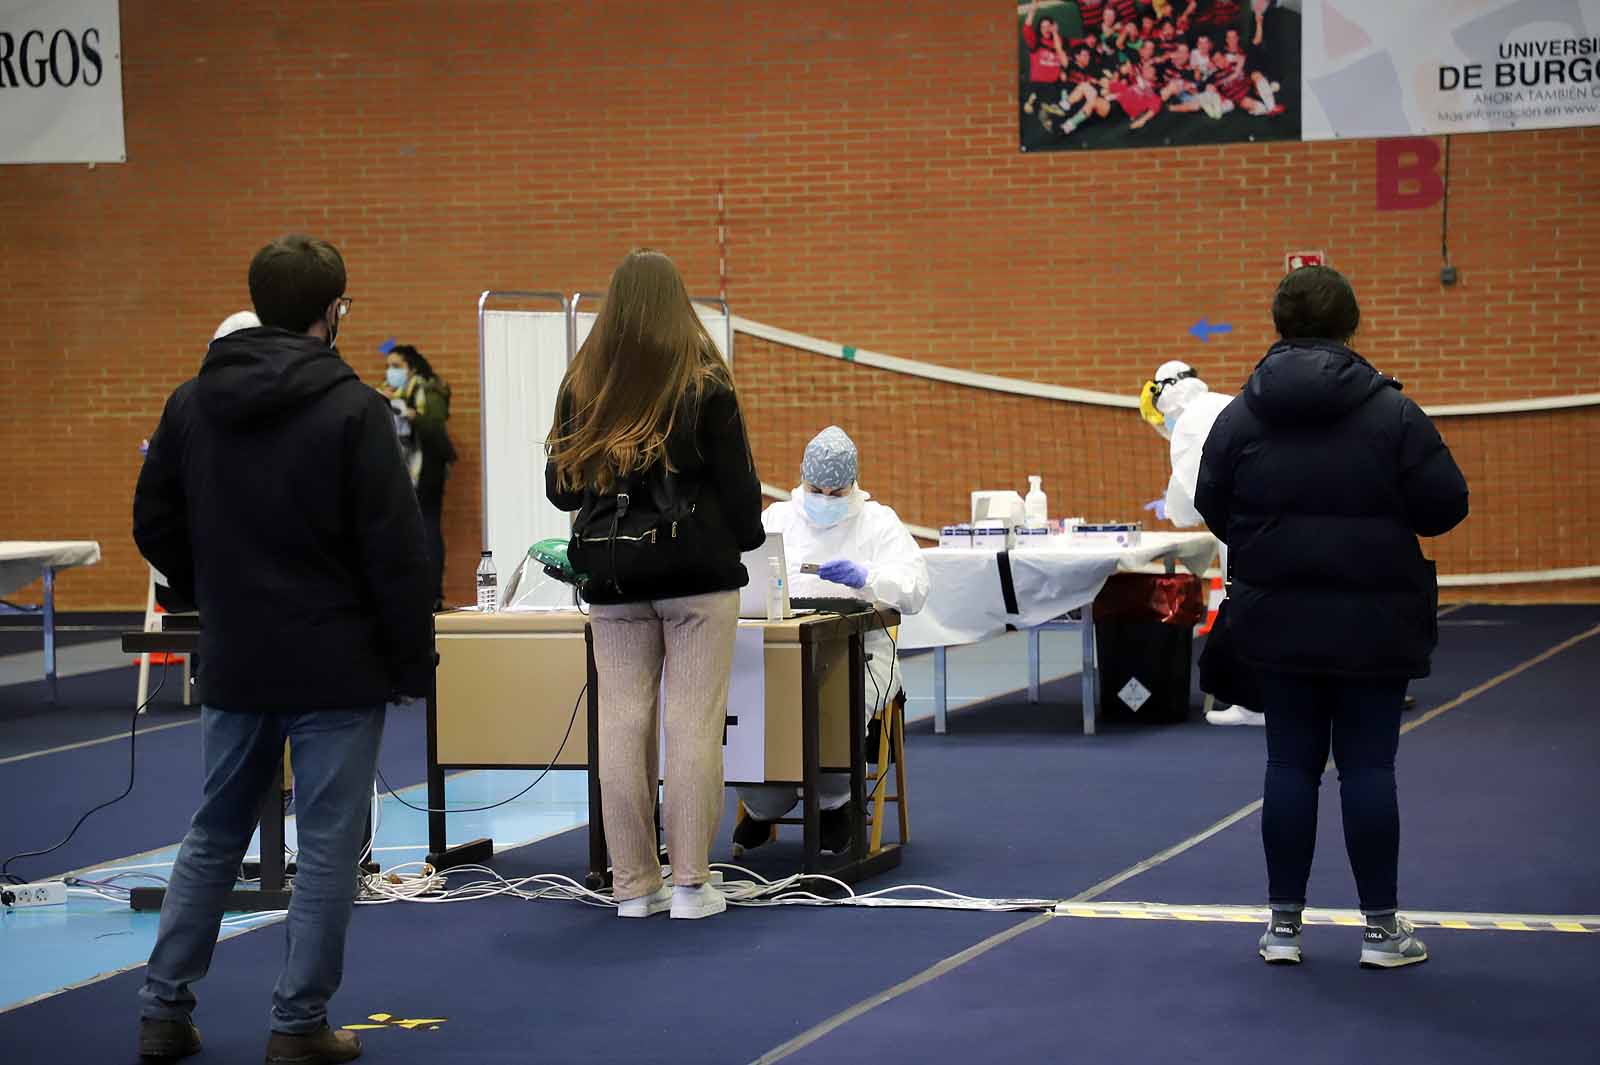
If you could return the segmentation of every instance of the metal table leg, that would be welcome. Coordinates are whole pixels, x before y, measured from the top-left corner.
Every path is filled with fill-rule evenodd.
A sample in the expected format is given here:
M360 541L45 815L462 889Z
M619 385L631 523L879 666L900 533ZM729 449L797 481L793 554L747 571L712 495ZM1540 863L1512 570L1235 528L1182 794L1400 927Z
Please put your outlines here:
M1036 627L1027 631L1028 642L1029 674L1027 693L1027 700L1030 705L1039 703L1040 678L1041 666L1040 629Z
M1083 608L1082 635L1082 658L1081 681L1083 724L1084 735L1095 735L1099 693L1098 663L1095 648L1095 634L1092 616L1092 605L1087 605Z
M57 703L58 685L55 638L55 615L54 602L55 568L47 566L43 572L44 585L42 615L44 670L49 692L49 699L52 704Z
M936 734L945 734L947 730L947 689L946 682L947 648L943 645L934 647L934 730Z

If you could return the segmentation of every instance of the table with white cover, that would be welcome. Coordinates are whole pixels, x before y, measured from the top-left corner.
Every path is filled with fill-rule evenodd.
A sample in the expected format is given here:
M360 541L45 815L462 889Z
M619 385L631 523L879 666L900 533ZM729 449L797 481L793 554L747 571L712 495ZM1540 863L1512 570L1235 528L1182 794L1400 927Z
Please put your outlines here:
M43 577L44 582L42 606L38 609L42 616L45 677L49 685L51 702L55 701L57 692L54 595L55 577L59 570L98 563L101 556L100 544L94 541L0 541L0 599Z
M1099 692L1092 610L1087 609L1112 573L1162 566L1170 574L1179 564L1199 577L1205 573L1217 551L1218 541L1209 533L1146 533L1135 546L1075 541L1070 535L1050 538L1047 546L1021 548L1010 551L939 547L923 549L930 576L930 596L922 611L903 618L898 643L901 650L933 648L935 663L934 715L936 733L947 732L946 649L950 646L975 643L1014 628L1029 633L1029 702L1037 702L1040 676L1039 633L1044 628L1079 628L1083 638L1083 724L1085 734L1094 734ZM1003 573L1011 591L1009 604Z

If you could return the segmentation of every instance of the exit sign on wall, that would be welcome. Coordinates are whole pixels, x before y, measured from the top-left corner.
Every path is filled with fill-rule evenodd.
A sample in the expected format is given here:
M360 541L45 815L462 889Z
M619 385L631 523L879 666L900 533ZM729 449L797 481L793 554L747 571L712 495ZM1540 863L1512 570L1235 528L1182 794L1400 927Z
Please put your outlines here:
M1286 272L1291 272L1302 267L1326 265L1326 257L1324 251L1299 251L1286 254Z

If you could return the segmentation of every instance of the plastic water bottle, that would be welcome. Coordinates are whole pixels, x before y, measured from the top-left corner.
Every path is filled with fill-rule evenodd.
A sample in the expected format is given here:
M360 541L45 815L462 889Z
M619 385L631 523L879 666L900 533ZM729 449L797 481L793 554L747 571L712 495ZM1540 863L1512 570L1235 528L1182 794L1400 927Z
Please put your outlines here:
M766 598L767 621L775 622L784 620L786 600L785 585L785 575L780 559L775 556L768 556L769 575Z
M1047 498L1041 487L1042 479L1040 475L1028 475L1030 489L1025 498L1024 507L1025 518L1024 523L1027 529L1044 529L1048 527Z
M477 600L477 607L480 612L496 612L498 608L498 597L497 574L492 552L487 550L482 552L481 560L476 572Z

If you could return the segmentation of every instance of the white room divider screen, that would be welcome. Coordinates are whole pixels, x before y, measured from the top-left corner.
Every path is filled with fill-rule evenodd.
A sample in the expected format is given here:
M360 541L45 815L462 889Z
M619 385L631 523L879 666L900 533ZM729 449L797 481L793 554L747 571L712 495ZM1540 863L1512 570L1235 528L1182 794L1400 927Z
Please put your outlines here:
M552 425L558 387L569 361L592 328L601 294L517 291L487 291L479 299L479 325L481 405L483 546L493 554L503 588L531 545L542 539L569 536L571 518L548 503L544 490L544 441ZM721 353L731 360L731 320L725 302L698 298L695 305ZM570 589L549 581L518 600L524 606L571 605ZM521 304L521 310L504 307L510 303ZM551 309L527 309L542 303Z

